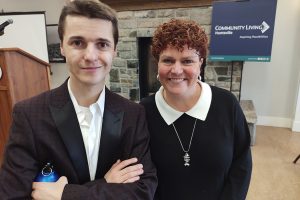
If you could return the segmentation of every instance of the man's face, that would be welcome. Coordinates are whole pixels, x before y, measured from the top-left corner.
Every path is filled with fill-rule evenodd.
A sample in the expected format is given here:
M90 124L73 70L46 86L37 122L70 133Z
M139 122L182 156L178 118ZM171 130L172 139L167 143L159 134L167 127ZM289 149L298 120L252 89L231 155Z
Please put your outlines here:
M105 83L105 78L107 74L109 74L112 64L113 59L116 54L114 47L114 42L112 28L112 22L100 19L91 19L80 16L67 16L65 22L65 27L61 49L62 54L66 57L66 61L69 68L71 86L76 87L86 87L86 86L90 87L97 86L101 90Z

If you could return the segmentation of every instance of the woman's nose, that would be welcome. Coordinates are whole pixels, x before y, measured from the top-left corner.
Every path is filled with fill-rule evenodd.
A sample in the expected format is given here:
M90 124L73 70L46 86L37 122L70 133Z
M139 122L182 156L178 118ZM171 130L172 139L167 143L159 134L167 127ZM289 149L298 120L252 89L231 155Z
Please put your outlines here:
M172 67L171 72L177 74L182 73L183 69L182 71L182 66L180 62L175 62L173 66Z

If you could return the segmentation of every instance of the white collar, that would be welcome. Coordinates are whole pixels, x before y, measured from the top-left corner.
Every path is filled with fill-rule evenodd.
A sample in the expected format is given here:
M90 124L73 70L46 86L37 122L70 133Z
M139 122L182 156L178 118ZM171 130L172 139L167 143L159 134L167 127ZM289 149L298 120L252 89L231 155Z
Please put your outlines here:
M98 98L96 102L92 104L87 108L90 110L94 113L97 108L97 106L100 110L101 115L103 115L105 100L105 87L104 87ZM77 115L80 113L86 112L83 106L80 106L77 101L71 89L70 84L70 80L68 80L68 91L73 104Z
M199 83L202 87L201 94L197 102L191 109L186 112L181 112L176 110L167 104L167 103L163 97L163 89L162 85L158 91L157 91L155 95L155 99L156 105L162 117L168 125L169 125L176 121L179 117L185 113L190 116L199 119L203 121L205 120L209 110L211 103L212 96L212 92L210 86L206 83L199 81Z

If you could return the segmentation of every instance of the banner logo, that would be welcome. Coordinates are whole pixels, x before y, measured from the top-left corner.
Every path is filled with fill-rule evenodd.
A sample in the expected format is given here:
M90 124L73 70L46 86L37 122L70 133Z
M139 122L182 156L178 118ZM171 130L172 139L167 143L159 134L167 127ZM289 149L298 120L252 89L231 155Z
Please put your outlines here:
M267 31L270 27L264 20L262 23L262 27L261 32L263 33Z

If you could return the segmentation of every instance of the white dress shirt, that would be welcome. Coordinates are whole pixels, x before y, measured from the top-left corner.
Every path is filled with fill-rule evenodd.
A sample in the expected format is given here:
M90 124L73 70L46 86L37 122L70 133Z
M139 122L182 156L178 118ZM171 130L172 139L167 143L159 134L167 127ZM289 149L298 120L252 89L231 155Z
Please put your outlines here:
M212 92L210 86L206 83L199 81L200 86L201 84L202 91L201 89L201 94L197 102L191 109L186 112L183 112L175 110L175 109L168 105L163 96L163 91L164 89L162 85L158 91L157 91L155 95L155 99L156 105L161 115L165 122L169 125L176 121L179 117L185 113L190 116L199 119L203 121L205 120L209 110L211 103L212 96Z
M96 172L100 145L101 134L103 118L104 105L105 101L105 89L103 89L97 101L88 107L84 107L79 105L70 87L70 82L68 79L68 90L73 104L75 109L80 127L85 148L87 157L90 175L91 180L95 179Z

